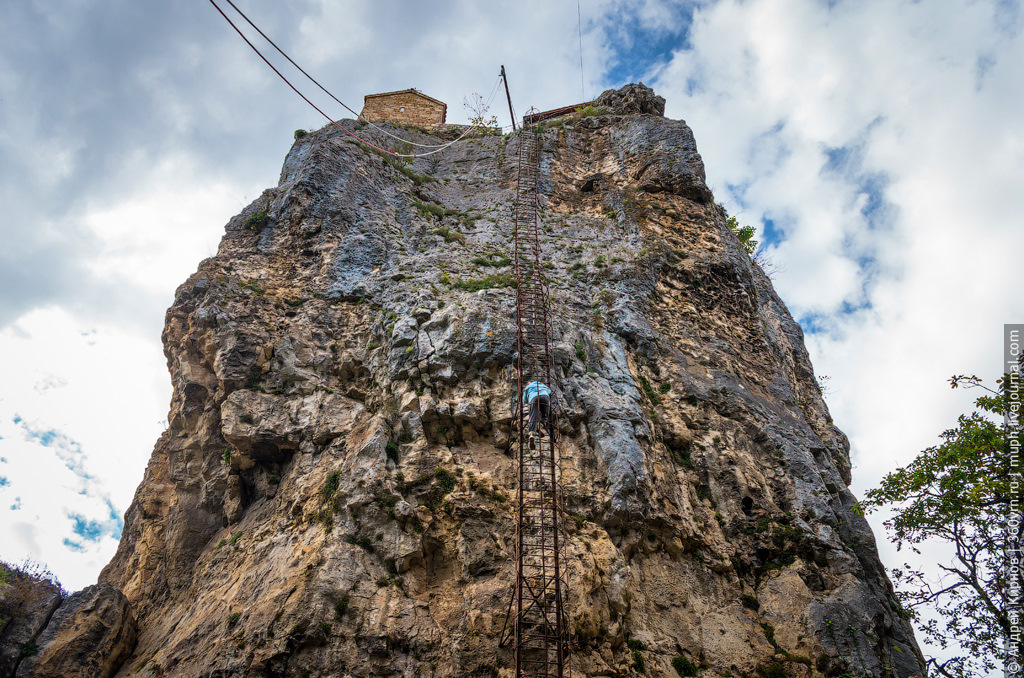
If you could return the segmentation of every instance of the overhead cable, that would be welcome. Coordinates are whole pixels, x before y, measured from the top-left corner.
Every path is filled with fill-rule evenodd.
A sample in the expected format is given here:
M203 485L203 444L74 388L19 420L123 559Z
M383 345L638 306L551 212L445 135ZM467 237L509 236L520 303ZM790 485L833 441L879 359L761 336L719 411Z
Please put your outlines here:
M363 144L388 155L401 158L413 158L433 155L444 150L460 140L476 128L471 127L457 139L440 146L429 152L418 154L403 154L382 148L360 137L341 125L317 106L304 95L284 76L242 32L217 4L214 0L209 1L221 15L258 56L297 94L309 105L327 119L329 123L340 129ZM414 143L396 136L395 138L407 143Z
M354 115L358 119L388 136L414 146L429 148L436 148L450 144L423 144L412 141L393 134L364 118L358 113L336 97L300 66L269 37L241 10L230 0L225 0L239 15L290 63L315 85L337 103Z
M584 82L583 50L582 45L582 24L580 4L580 0L577 0L578 18L578 25L579 47L580 57L581 79L581 92L582 100L586 101Z

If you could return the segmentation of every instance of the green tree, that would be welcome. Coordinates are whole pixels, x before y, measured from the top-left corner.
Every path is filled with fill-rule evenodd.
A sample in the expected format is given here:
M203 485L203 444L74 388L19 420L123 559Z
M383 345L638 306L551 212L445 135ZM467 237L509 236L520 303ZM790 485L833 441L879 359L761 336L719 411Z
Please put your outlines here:
M748 225L740 226L736 218L730 216L727 220L727 224L740 241L748 255L753 256L757 249L758 241L753 239L755 232L754 227Z
M917 554L922 542L943 542L953 549L950 563L937 562L938 578L908 564L892 570L900 601L927 641L942 648L960 648L952 658L944 661L928 658L930 673L951 678L965 678L993 671L1003 653L1004 639L1011 633L1011 616L1015 613L1013 587L1021 584L1020 569L1009 570L1007 548L1021 541L1019 504L1011 505L1020 495L1020 468L1013 465L1008 442L1017 422L1008 418L1018 401L1013 399L1015 383L1008 374L998 380L996 389L989 388L976 376L959 375L951 378L951 387L981 388L989 393L976 399L976 411L959 417L957 426L941 434L941 444L923 450L909 465L885 476L879 487L866 493L865 509L892 506L895 514L883 523L896 539L897 551L907 544ZM938 613L938 617L921 615L926 609Z

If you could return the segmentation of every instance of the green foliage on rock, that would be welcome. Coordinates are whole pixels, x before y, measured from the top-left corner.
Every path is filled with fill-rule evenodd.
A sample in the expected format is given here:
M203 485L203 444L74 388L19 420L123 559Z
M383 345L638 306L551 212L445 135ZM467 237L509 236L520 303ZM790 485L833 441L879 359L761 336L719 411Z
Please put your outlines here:
M633 657L633 666L637 673L644 674L646 673L645 659L642 652L645 648L644 644L640 641L636 639L631 639L627 641L627 645Z
M439 486L445 495L453 491L456 485L457 481L455 477L442 467L438 466L434 472L434 476Z
M465 290L471 292L475 292L483 289L502 288L515 288L517 285L516 277L509 274L490 274L477 279L461 280L457 280L452 283L452 287Z
M331 499L337 491L339 487L341 472L336 470L330 473L321 489L321 500L324 504Z
M510 258L492 254L487 257L477 257L471 260L471 263L480 266L492 267L499 268L507 266L511 264L511 260Z
M747 254L753 256L757 249L758 241L753 239L755 232L754 227L747 225L740 226L735 217L728 217L727 222L729 227L737 237L742 245Z
M677 656L672 661L672 665L678 675L682 678L697 676L697 667L693 664L691 660L683 656Z
M260 210L247 217L244 224L247 229L254 231L259 230L266 226L269 221L269 217L265 211Z
M650 383L643 375L639 375L639 379L643 388L643 391L652 405L657 406L661 404L661 396L655 392Z

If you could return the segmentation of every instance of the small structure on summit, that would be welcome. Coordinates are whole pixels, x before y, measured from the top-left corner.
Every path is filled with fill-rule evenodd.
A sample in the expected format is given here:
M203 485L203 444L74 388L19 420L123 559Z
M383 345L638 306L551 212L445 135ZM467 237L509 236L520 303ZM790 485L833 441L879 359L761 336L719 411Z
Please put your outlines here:
M619 90L610 89L605 91L596 99L590 101L540 112L524 115L523 120L524 126L534 125L540 122L569 115L587 107L593 107L603 112L622 115L651 114L664 117L665 99L655 94L653 90L642 83L627 84Z
M523 115L523 125L526 126L534 125L543 121L571 114L589 105L593 105L595 101L590 101L541 112Z
M406 123L424 126L445 123L447 105L443 102L428 96L415 89L397 91L368 95L364 96L364 106L360 114L362 118L372 122L388 121L395 123Z

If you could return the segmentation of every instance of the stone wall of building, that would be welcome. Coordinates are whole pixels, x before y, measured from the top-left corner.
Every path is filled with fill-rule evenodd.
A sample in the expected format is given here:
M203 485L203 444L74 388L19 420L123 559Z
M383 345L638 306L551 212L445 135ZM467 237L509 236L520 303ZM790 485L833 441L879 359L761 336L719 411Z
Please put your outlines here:
M364 106L360 115L367 120L376 122L385 120L397 123L406 123L424 126L433 124L444 123L446 119L446 104L434 101L420 94L410 91L404 91L391 94L366 96L364 100Z

